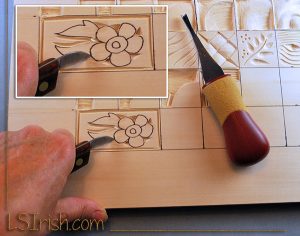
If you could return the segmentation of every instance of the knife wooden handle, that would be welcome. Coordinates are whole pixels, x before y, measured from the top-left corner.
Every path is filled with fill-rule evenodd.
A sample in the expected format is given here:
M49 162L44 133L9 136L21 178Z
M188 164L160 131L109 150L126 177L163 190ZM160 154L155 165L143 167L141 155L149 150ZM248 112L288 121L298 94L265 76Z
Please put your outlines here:
M90 142L86 141L84 141L76 145L76 156L74 166L71 173L72 173L83 167L88 164L89 160L91 147Z
M266 157L270 149L268 140L265 135L248 113L244 104L240 91L233 78L229 75L226 75L207 84L203 87L203 91L211 107L223 128L227 150L230 158L235 164L243 166L252 165L260 161Z
M39 78L37 90L35 96L43 96L55 89L56 86L59 69L59 63L55 58L51 58L39 64Z

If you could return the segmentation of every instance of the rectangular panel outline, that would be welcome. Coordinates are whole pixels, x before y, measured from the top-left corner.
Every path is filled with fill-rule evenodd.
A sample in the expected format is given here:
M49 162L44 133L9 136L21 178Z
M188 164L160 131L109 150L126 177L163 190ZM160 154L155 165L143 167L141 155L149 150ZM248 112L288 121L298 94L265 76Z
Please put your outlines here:
M82 68L78 69L74 68L68 69L61 69L60 72L71 72L76 73L95 72L110 71L108 72L127 71L150 71L148 70L154 71L155 69L154 43L153 22L152 18L153 18L152 14L145 14L125 15L127 14L122 15L118 14L119 15L105 15L101 16L97 15L93 16L91 15L87 15L79 16L81 15L74 16L70 15L52 16L53 17L42 16L40 17L39 36L39 53L38 51L39 62L45 60L44 55L43 49L44 45L44 25L45 21L53 21L61 19L63 20L70 19L78 20L85 19L90 19L90 20L94 19L99 20L113 18L125 18L123 17L130 18L146 18L149 25L149 38L150 44L151 62L152 66L150 67L136 68L132 67L126 68L128 67L114 67L92 68L84 69Z
M139 109L99 109L81 110L77 110L76 113L76 120L75 137L75 141L77 145L80 141L79 139L80 125L80 118L81 114L86 113L96 113L100 112L103 113L108 112L106 113L113 112L120 113L125 112L123 113L130 112L139 112L137 111L146 112L156 112L157 117L157 129L158 135L157 133L158 139L158 147L152 148L126 148L106 149L95 149L92 151L97 152L121 152L142 151L163 151L162 147L161 128L161 118L160 109L150 109L152 108L141 109L137 108Z

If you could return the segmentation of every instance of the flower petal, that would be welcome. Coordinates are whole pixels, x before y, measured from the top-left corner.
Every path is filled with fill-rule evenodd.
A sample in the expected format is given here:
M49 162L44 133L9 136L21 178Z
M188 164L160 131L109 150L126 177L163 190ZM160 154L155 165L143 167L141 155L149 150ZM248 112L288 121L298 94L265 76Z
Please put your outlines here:
M147 125L146 123L146 125L142 127L142 131L140 135L144 138L149 138L153 132L153 127L152 125L148 123Z
M110 60L111 64L117 67L126 66L130 64L131 62L131 57L129 53L125 51L123 51L119 53L112 53Z
M144 139L140 136L136 136L138 137L130 138L129 139L129 144L130 146L135 148L140 147L144 145Z
M102 27L98 30L96 35L99 41L100 41L105 43L106 42L110 39L116 36L117 36L117 32L112 27L106 26L104 26Z
M138 36L136 35L132 37L133 38L128 39L128 45L126 49L127 52L132 53L137 53L141 50L143 46L144 40L142 36Z
M118 126L122 129L126 129L130 126L134 124L133 120L127 117L125 117L121 119L120 120L118 124Z
M140 126L144 126L148 121L148 119L143 115L139 115L136 117L135 124L136 124Z
M99 44L95 44L91 47L90 52L92 58L97 61L102 61L108 58L111 54L110 52L106 50L105 43L97 43Z
M122 23L124 24L121 24L119 31L119 36L122 36L126 38L127 39L132 37L136 32L136 28L131 24L127 23Z
M125 133L125 130L119 130L114 133L114 138L117 143L122 143L126 142L129 138Z

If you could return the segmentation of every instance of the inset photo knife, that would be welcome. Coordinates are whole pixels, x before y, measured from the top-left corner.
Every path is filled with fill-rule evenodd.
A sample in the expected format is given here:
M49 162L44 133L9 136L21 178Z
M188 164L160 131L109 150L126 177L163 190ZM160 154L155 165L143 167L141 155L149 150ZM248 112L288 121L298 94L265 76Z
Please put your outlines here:
M182 18L191 34L199 55L201 64L203 77L205 82L203 89L204 94L219 121L222 126L224 133L227 150L230 158L237 165L245 166L254 164L260 161L266 157L270 149L268 140L265 135L248 113L243 101L240 91L233 78L229 75L225 75L222 69L209 54L194 31L186 14Z
M58 58L51 58L44 61L39 64L39 78L37 90L35 96L43 96L55 89L58 77L58 73L60 69L60 68L64 68L74 64L82 62L91 57L88 53L77 51L79 52L75 52L67 54L66 54Z
M88 164L90 155L90 151L96 147L102 146L106 144L110 143L114 140L112 137L106 136L102 136L104 137L99 137L94 139L90 141L84 141L76 145L76 156L74 166L72 170L72 172L76 171L81 168Z

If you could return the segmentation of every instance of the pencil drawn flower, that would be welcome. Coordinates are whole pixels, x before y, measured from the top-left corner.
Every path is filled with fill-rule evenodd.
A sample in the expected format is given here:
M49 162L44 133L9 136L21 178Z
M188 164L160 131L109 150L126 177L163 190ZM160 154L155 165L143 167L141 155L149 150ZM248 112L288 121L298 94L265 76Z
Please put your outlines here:
M105 61L116 67L128 66L132 61L132 57L138 55L142 48L143 48L144 40L140 34L140 30L135 28L135 26L129 23L123 23L119 25L108 25L100 24L84 19L82 24L73 26L57 34L57 37L63 40L68 40L68 42L55 42L55 48L59 53L64 54L75 50L75 49L89 53L94 61Z
M153 132L153 128L152 121L145 116L140 114L135 116L128 116L120 115L113 113L108 113L108 116L101 117L89 123L90 127L88 129L88 133L90 137L95 138L99 136L103 136L103 132L112 132L112 136L117 143L122 144L127 144L131 147L136 148L141 147L145 144L146 140L150 138Z
M114 133L114 137L115 141L119 143L123 143L128 142L129 145L136 148L144 145L146 139L150 137L153 131L153 127L149 122L149 121L146 117L142 115L137 115L134 119L127 117L121 118L118 124L119 130Z
M134 26L128 23L122 23L118 31L109 26L104 26L98 30L96 36L100 43L93 45L91 49L91 56L97 61L109 60L112 65L117 66L125 66L131 64L131 55L138 53L142 49L143 43L143 37L136 34L136 30Z

